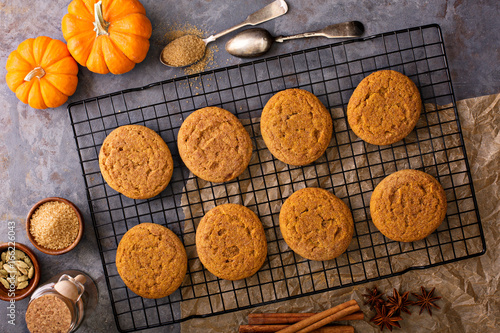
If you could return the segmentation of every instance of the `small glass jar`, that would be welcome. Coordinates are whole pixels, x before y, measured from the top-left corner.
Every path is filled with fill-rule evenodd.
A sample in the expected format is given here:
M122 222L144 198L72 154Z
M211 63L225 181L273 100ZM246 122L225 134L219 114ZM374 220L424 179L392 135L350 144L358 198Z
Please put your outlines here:
M96 307L98 298L96 285L90 276L80 271L74 270L67 270L53 277L35 291L31 297L26 314L26 322L29 330L34 329L41 331L57 330L63 332L75 332L86 316L88 316Z

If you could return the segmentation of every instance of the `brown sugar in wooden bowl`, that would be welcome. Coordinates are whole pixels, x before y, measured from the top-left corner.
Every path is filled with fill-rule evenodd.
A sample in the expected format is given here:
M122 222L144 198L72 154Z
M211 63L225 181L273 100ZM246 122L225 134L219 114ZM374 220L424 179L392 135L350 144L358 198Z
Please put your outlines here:
M13 300L17 301L25 298L31 294L36 288L39 282L40 278L40 267L33 251L25 245L15 242L15 249L24 252L30 259L32 263L34 268L34 272L33 276L29 281L28 286L23 289L17 290L11 292L7 289L0 283L0 299L9 302ZM13 245L12 243L0 243L0 253L7 251L9 247ZM14 295L9 295L9 293L14 293Z
M78 208L71 202L63 198L57 197L50 197L42 200L37 203L33 206L28 214L26 222L26 229L28 238L30 241L37 249L46 254L53 255L58 255L66 253L75 248L81 239L83 232L83 220L80 212ZM66 204L75 212L78 222L78 229L77 234L75 238L72 243L68 245L63 248L53 249L49 248L38 243L35 238L36 238L31 232L32 217L42 205L51 202L58 202Z

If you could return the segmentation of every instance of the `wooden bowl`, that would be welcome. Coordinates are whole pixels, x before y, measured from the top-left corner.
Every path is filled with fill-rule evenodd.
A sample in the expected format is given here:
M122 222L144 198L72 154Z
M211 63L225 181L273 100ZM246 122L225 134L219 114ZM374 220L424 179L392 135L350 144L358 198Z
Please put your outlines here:
M15 244L15 249L19 250L25 253L30 259L34 267L34 273L33 278L29 280L29 283L27 287L23 289L13 291L14 295L13 297L9 297L9 291L0 283L0 299L4 301L19 300L23 299L31 294L36 288L39 282L40 278L40 267L36 258L35 253L26 246L20 243L16 242ZM10 245L14 245L13 243L0 243L0 254L9 249Z
M75 248L81 239L83 234L83 220L80 212L78 208L71 202L63 198L55 197L49 197L41 200L33 206L28 214L26 222L26 229L28 238L30 241L37 249L46 254L53 255L60 255L66 253ZM34 238L31 234L29 230L30 230L31 218L35 211L43 204L52 201L58 201L67 204L72 207L76 214L78 219L79 225L79 230L76 238L72 244L65 248L56 250L46 248L38 244Z

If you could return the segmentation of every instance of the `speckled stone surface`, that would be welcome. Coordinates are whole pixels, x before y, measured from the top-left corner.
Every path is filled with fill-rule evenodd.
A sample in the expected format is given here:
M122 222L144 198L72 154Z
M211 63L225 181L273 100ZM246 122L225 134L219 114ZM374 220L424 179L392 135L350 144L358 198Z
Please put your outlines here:
M70 200L80 207L86 222L85 234L78 246L68 254L52 257L35 250L42 269L41 283L65 269L82 269L97 281L99 289L99 305L90 320L86 319L79 332L117 332L113 318L87 202L84 185L66 104L56 109L41 111L32 109L18 101L5 83L5 65L8 55L19 43L28 38L43 35L62 40L61 19L67 11L68 0L39 1L35 0L0 0L0 76L3 81L0 88L0 241L7 241L7 221L16 221L16 241L30 246L23 223L31 206L40 199L51 196L60 196ZM371 1L287 0L290 8L288 15L261 25L275 35L297 33L320 28L329 24L355 19L365 23L367 35L432 23L441 24L454 88L457 100L500 92L498 1L494 0L467 1L457 0L422 1L418 0L396 1ZM80 67L78 90L68 101L73 101L184 75L182 70L163 67L158 60L170 24L188 23L211 33L221 31L243 20L245 16L270 2L266 0L244 0L236 1L218 0L164 1L142 0L153 26L151 47L145 60L130 72L119 76L94 74ZM16 326L7 324L7 303L0 301L0 332L27 332L23 317L28 303L26 299L16 302ZM268 55L274 55L311 47L329 44L331 40L316 38L291 41L273 47ZM231 35L217 41L219 52L215 53L214 68L245 62L225 54L224 45ZM147 331L152 332L180 332L179 324Z

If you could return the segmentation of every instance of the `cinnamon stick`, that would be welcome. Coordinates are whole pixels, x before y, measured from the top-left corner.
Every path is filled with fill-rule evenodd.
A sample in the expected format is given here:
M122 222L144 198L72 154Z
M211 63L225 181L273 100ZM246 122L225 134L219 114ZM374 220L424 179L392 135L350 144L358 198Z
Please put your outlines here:
M251 325L283 324L293 324L307 318L311 317L317 313L252 313L248 315L248 324ZM354 313L338 319L337 321L362 320L364 319L364 313L360 311Z
M239 329L239 333L273 333L286 328L290 325L240 325ZM354 327L350 326L327 326L323 327L310 331L313 333L354 333Z
M331 322L347 315L351 314L360 310L359 306L355 300L352 300L339 305L324 311L305 319L277 332L282 333L296 333L294 332L305 333L310 332Z

